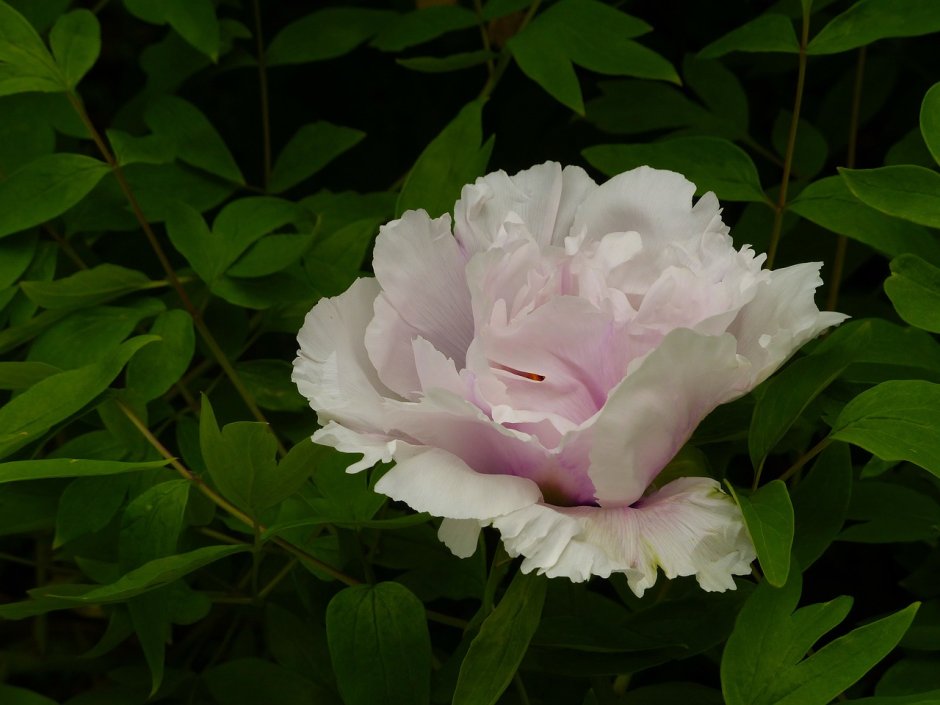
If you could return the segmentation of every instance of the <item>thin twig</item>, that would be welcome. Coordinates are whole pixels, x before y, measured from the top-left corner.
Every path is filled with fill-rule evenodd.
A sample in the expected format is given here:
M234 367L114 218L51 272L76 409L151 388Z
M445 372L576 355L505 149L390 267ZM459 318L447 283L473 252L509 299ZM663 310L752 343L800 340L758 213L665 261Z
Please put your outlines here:
M500 55L494 70L489 76L478 96L478 100L486 100L490 96L510 64L512 57L511 53L507 47L503 47ZM516 32L517 34L524 30L536 13L543 0L533 0L528 9Z
M270 181L272 165L271 132L266 57L263 39L260 5L259 0L252 0L259 79L260 104L262 128L263 162L263 188L266 193Z
M808 43L810 18L808 10L804 8L798 60L798 73L793 110L790 123L781 184L775 211L774 222L767 255L767 268L772 268L775 261L781 235L783 218L786 209L787 195L796 143L803 95L804 91L807 60L806 48Z
M785 472L780 475L778 479L785 482L803 468L807 463L818 455L829 446L833 439L829 435L820 441L809 450L800 456Z

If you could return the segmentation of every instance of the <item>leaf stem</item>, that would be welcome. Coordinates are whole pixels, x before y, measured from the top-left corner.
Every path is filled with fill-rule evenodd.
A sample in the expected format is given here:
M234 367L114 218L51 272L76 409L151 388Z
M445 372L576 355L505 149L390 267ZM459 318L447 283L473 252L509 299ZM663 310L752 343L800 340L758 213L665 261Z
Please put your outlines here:
M801 455L785 472L780 475L778 479L785 482L788 480L807 464L811 460L825 450L832 441L831 436L826 436L810 449Z
M252 0L259 79L260 105L262 128L263 160L263 190L267 192L272 170L272 155L269 99L265 48L264 47L260 6L259 0Z
M846 166L850 169L854 168L856 164L857 142L860 114L861 99L864 77L867 47L863 46L858 51L850 117L846 162ZM832 272L830 279L831 283L826 302L826 310L833 310L837 307L841 281L843 276L848 239L845 235L838 235L837 239Z
M772 269L776 256L782 231L783 217L786 209L788 189L792 168L805 83L807 59L806 49L809 37L810 16L807 8L804 4L802 20L802 26L798 60L798 72L793 111L791 117L783 168L782 179L775 211L774 221L767 256L767 268Z
M176 292L208 348L228 377L254 418L260 422L269 424L267 419L244 384L231 362L208 328L198 308L194 305L144 213L120 166L91 120L79 96L70 90L67 94L69 100L104 159L110 167L138 222L166 274L168 280ZM286 455L286 448L275 434L278 449L281 455Z
M492 49L489 36L483 15L482 3L481 0L473 0L474 11L477 16L483 49L488 52ZM488 79L493 77L494 72L494 63L491 57L486 62Z

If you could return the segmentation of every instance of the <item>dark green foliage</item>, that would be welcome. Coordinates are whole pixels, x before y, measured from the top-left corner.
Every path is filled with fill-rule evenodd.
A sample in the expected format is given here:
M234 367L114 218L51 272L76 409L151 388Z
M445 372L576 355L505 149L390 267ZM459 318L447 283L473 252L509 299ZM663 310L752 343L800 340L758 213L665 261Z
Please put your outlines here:
M940 81L935 60L940 2L929 0L789 0L765 4L584 0L490 0L293 3L256 0L0 0L0 628L0 705L326 705L781 704L925 705L940 702L940 352ZM487 531L473 558L457 559L437 539L438 520L389 501L372 490L387 466L350 476L352 457L309 442L317 419L290 379L296 332L311 306L371 272L371 247L380 226L411 208L450 214L462 186L493 169L517 170L549 159L583 165L598 180L642 164L679 171L719 198L736 244L772 252L773 266L822 259L826 305L855 319L813 343L753 393L714 412L656 480L712 475L734 491L757 550L759 570L725 594L704 593L688 578L660 582L639 599L621 574L581 584L521 572Z

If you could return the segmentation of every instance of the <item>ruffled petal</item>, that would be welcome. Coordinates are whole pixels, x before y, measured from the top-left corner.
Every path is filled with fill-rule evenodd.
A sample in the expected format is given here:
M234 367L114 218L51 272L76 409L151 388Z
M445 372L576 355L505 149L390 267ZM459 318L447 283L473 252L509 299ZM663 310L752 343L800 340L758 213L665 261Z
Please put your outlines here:
M635 231L644 236L644 244L651 245L698 236L714 225L713 221L719 212L717 199L706 193L693 208L692 199L696 187L683 176L674 172L642 166L614 177L589 193L576 212L572 228L572 235L584 233L589 240L598 239L609 233Z
M466 351L473 339L474 329L469 290L466 283L465 262L450 231L450 217L446 215L432 221L425 211L408 211L401 218L382 227L375 246L373 265L382 294L376 302L373 319L365 333L365 345L382 381L403 396L409 397L418 389L411 348L413 338L420 335L462 368Z
M376 280L363 278L355 281L346 292L336 297L321 299L307 315L298 336L299 350L293 364L292 379L318 415L322 425L331 420L353 428L377 431L383 428L385 395L395 397L380 381L366 352L363 341L367 325L372 317L373 303L380 290Z
M646 357L635 362L627 376L611 393L605 405L591 425L580 433L590 433L590 466L588 472L594 484L599 505L608 507L629 505L638 500L655 477L687 440L700 421L715 407L748 391L749 374L747 361L736 354L736 341L731 335L705 336L686 329L678 329L668 334L659 346Z
M769 277L759 285L752 301L745 307L727 329L738 340L738 353L751 361L753 387L768 377L805 343L827 328L837 325L849 317L844 314L818 310L814 301L815 290L823 283L818 273L823 263L811 262L771 271Z
M438 531L438 537L457 557L466 558L474 554L478 545L479 535L482 529L481 524L478 520L468 519L450 519L444 518Z
M736 587L732 576L748 574L755 552L739 510L731 498L721 492L716 481L706 478L680 478L631 507L611 508L578 507L564 508L534 505L493 520L510 555L525 557L521 567L524 572L537 571L550 577L566 577L579 583L594 575L606 578L613 573L624 573L632 590L639 596L656 582L658 567L669 578L693 575L705 591L722 591Z
M375 487L376 491L407 504L415 510L453 519L489 519L496 515L508 513L537 502L542 498L538 487L527 479L510 475L488 475L477 473L455 455L436 448L415 448L397 459L396 465L379 480Z
M502 226L515 214L517 222L521 222L541 246L560 243L569 233L574 213L578 205L597 184L579 167L567 167L563 170L557 162L547 162L510 176L503 171L494 172L478 179L474 184L465 186L455 207L455 232L458 242L467 253L483 252L492 245Z

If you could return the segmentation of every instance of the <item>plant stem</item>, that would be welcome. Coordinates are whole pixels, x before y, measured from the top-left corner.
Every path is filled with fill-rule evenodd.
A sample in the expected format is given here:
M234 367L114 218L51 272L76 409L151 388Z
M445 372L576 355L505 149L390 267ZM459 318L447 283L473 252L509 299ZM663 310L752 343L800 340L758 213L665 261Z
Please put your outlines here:
M68 92L68 99L86 128L101 154L110 167L138 222L166 274L168 280L178 295L183 305L210 351L230 380L252 415L257 421L268 424L269 422L242 381L231 362L208 328L198 308L194 305L144 213L120 166L89 117L79 96L73 92ZM281 455L286 455L286 448L275 434L278 449Z
M282 580L288 576L293 569L298 563L298 559L294 557L290 559L266 586L259 591L257 596L259 600L264 600L277 586Z
M775 211L774 223L767 255L767 268L771 269L775 261L781 235L783 219L787 202L787 195L796 143L801 108L804 89L807 60L806 48L808 43L810 18L808 11L804 8L798 60L798 73L794 104L788 136L787 147L785 152L782 179Z
M512 59L511 51L506 47L503 47L494 70L490 74L488 79L481 90L478 96L477 100L485 100L489 98L499 81L507 69ZM529 6L526 13L515 34L522 32L532 19L541 4L542 0L534 0Z
M477 16L478 22L478 26L480 31L482 44L484 51L491 51L491 45L483 14L482 4L481 0L473 0L474 11ZM494 63L491 57L486 63L488 79L492 78L494 71Z
M788 480L807 464L811 460L825 450L832 441L831 437L826 436L809 450L800 456L785 472L780 475L778 479L785 482Z
M260 103L262 130L263 158L263 188L266 193L271 176L272 162L270 118L268 86L266 64L266 56L263 39L260 5L259 0L252 0L254 20L259 79Z
M846 166L851 169L856 165L857 142L862 91L867 47L863 46L858 51L850 117L846 162ZM835 310L838 302L841 281L843 276L848 238L843 235L838 235L836 245L830 288L827 298L826 305L826 310Z

